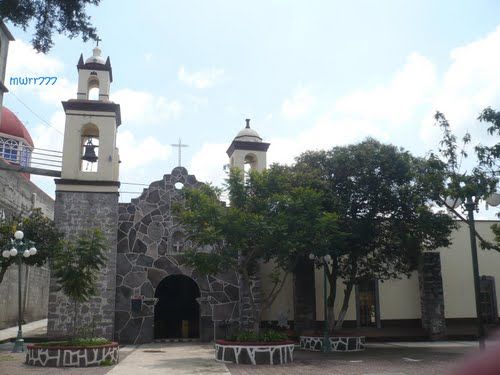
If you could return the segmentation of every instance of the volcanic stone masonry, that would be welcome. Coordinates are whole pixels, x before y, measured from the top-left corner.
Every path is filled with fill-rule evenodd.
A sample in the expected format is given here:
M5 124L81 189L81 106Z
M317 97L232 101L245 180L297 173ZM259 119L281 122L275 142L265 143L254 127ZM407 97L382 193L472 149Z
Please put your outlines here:
M442 278L440 253L436 252L423 253L422 260L419 272L419 281L421 300L421 314L422 326L426 331L430 339L436 340L444 338L446 334L446 327L444 307L444 299Z
M99 227L105 237L107 247L105 254L107 259L106 264L100 271L98 277L98 295L92 298L86 303L78 304L78 327L95 324L95 335L109 339L113 339L114 319L116 270L116 232L118 216L118 193L77 192L56 191L56 197L54 211L54 218L57 228L62 231L66 239L72 240L83 231ZM55 279L51 276L49 294L48 325L48 337L59 337L71 332L73 313L73 305L59 288Z
M140 196L129 203L119 204L118 233L116 272L115 338L121 343L146 343L154 340L154 322L155 290L163 279L171 275L185 275L194 280L200 289L200 296L197 300L200 305L200 338L203 342L213 339L214 321L236 322L239 318L239 277L235 272L229 272L215 277L202 275L179 263L179 256L184 249L192 245L189 235L177 221L172 212L172 205L182 198L181 189L185 187L197 187L202 184L183 167L176 167L170 174L164 175L163 179L152 183ZM142 302L139 309L132 309L132 301L138 297Z

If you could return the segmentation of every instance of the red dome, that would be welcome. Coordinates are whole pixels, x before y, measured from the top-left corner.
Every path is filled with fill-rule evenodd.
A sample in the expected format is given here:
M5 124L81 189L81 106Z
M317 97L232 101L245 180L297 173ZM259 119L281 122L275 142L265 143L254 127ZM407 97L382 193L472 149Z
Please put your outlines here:
M23 124L14 113L7 108L3 106L2 111L0 125L0 133L16 137L21 138L28 144L33 147L34 147L33 141L28 131Z

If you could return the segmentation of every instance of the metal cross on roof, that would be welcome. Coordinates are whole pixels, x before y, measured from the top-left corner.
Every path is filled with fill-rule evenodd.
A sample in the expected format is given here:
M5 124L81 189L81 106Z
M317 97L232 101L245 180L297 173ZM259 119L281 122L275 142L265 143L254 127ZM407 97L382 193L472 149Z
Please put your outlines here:
M179 140L177 144L171 144L172 147L177 147L178 149L178 166L181 166L181 151L182 147L189 147L189 145L183 144L182 143L180 137Z
M97 46L99 46L99 42L103 40L98 37L96 39Z

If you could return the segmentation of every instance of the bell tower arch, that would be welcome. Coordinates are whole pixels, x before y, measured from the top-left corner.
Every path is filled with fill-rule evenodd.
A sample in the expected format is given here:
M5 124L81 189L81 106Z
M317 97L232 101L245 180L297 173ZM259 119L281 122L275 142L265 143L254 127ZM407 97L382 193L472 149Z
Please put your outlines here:
M232 142L227 151L227 154L230 160L230 167L238 168L243 171L250 169L260 171L266 170L267 164L267 151L270 145L269 143L264 143L258 133L250 127L250 119L246 119L246 126L237 135Z
M73 240L86 231L98 228L106 239L106 262L99 272L97 283L97 295L87 302L78 304L77 309L80 325L96 324L96 335L112 340L114 331L114 308L115 304L117 243L119 182L119 154L116 145L117 129L121 122L120 105L109 101L109 90L112 79L112 71L109 57L105 60L101 55L101 50L96 46L91 57L84 61L82 54L77 64L78 74L78 91L75 99L70 99L62 103L66 116L63 146L63 158L61 178L55 180L56 186L54 214L54 221L67 240ZM60 337L68 334L71 326L69 315L73 313L75 307L60 289L55 278L51 277L48 316L48 335L52 337ZM91 90L97 90L98 94L93 94Z

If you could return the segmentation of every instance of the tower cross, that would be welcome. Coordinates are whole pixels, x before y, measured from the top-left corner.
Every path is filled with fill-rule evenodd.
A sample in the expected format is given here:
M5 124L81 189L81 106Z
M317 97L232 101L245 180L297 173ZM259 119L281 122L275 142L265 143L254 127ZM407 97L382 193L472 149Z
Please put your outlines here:
M180 137L179 140L177 144L171 144L172 147L177 147L178 149L178 166L181 166L181 150L183 147L187 147L190 145L182 144Z
M103 40L98 37L96 38L96 42L97 44L95 45L99 46L99 42Z

